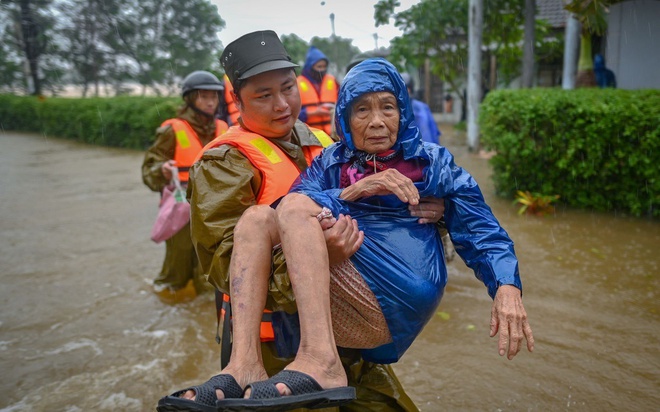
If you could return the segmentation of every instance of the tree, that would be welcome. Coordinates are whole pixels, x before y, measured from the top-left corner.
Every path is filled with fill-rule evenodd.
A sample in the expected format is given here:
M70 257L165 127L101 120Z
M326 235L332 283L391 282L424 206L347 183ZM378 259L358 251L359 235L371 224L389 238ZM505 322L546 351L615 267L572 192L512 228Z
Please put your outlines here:
M4 7L0 7L0 90L14 92L22 89L21 84L21 61L20 50L14 41L18 26L18 23L13 20L9 17L9 11Z
M224 27L224 22L218 14L217 8L207 0L140 0L108 0L101 2L103 6L102 11L112 30L108 32L104 39L114 55L114 59L118 62L115 75L118 80L128 77L135 80L143 86L143 94L149 86L159 95L159 91L155 86L159 84L170 84L194 70L204 69L212 65L215 50L219 49L219 40L215 34Z
M333 35L327 38L313 37L311 40L311 44L323 52L328 57L331 67L333 64L336 68L335 72L344 74L344 69L355 55L360 53L360 50L356 47L352 45L352 39L346 39L335 35Z
M218 68L217 55L220 44L216 34L225 26L216 8L209 0L0 0L2 14L10 17L10 22L1 21L2 41L0 45L0 80L5 85L15 83L17 65L25 60L28 74L22 77L31 79L34 86L29 89L35 93L40 93L43 86L55 90L68 81L83 85L83 95L87 95L89 86L94 85L96 95L102 85L113 87L116 95L127 91L127 82L141 83L143 94L149 86L159 93L157 86L170 85L170 92L177 81L193 70Z
M106 67L109 55L107 47L102 40L107 36L110 28L103 14L102 0L74 0L70 3L60 2L57 6L58 10L65 19L60 19L62 38L62 54L72 66L78 77L78 81L72 78L73 82L80 83L83 87L82 96L86 98L89 85L94 84L94 94L98 97L101 78L107 77Z
M467 75L466 68L467 64L468 0L424 0L408 9L394 14L394 8L400 5L397 0L380 0L375 7L374 17L377 25L388 24L390 18L394 16L394 24L403 31L403 35L393 39L390 60L409 63L422 68L428 58L431 72L445 82L458 96L462 96L462 86ZM489 60L491 55L496 57L500 75L506 83L520 74L520 44L522 40L523 0L490 0L484 3L483 45Z
M213 63L214 51L219 48L220 42L215 34L224 27L224 22L218 14L218 9L207 0L187 0L183 1L169 0L104 0L99 3L99 13L108 25L101 39L108 48L107 54L111 61L107 67L110 72L109 79L115 81L117 92L121 92L118 85L130 79L140 83L144 94L149 86L159 95L158 85L172 85L179 79L194 70L209 68Z
M214 58L213 51L220 49L220 42L216 34L225 27L225 21L220 17L217 7L208 0L170 0L170 10L165 10L163 18L163 42L162 47L168 68L166 78L170 81L178 77L183 77L194 70L201 70L214 65L218 60Z
M581 24L580 47L576 85L578 87L593 87L596 85L595 76L593 69L593 59L591 46L592 40L592 35L602 36L607 30L607 24L606 15L608 11L608 7L614 4L619 3L626 0L570 0L565 7L566 10L570 11ZM570 70L570 68L565 68L565 70Z
M304 40L295 34L293 33L288 35L282 35L281 40L285 48L291 57L293 62L298 63L301 67L304 63L306 54L309 47L309 44Z
M48 32L52 26L52 18L47 13L48 7L52 1L50 0L2 0L1 2L10 15L12 20L16 23L16 29L13 40L18 46L23 53L26 63L26 73L25 78L28 83L28 92L34 95L41 94L40 58L47 49L48 41Z

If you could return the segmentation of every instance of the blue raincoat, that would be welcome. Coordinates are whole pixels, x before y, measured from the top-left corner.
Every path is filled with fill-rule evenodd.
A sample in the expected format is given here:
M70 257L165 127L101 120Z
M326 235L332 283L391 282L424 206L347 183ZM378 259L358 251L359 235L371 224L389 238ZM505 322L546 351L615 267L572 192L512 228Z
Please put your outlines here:
M301 74L307 78L311 82L318 86L321 82L322 79L314 69L313 71L313 67L319 60L326 60L328 63L328 59L324 53L319 49L312 45L307 52L305 62Z
M361 95L371 92L388 91L396 96L401 113L398 137L393 149L402 151L405 159L422 158L430 163L423 173L423 181L415 183L421 197L445 198L445 221L458 254L488 288L489 295L493 298L500 284L510 284L521 288L517 262L512 241L493 215L473 177L454 163L453 156L442 146L423 142L416 124L405 84L392 64L381 58L366 60L353 68L346 76L340 89L336 110L335 125L341 141L327 147L293 185L291 191L305 194L317 203L330 209L336 218L341 212L354 218L365 235L364 244L350 259L376 296L385 317L394 342L376 348L363 350L363 359L378 363L393 363L401 357L434 314L440 302L447 279L442 243L436 225L418 223L408 210L408 204L402 202L394 195L368 197L353 202L340 199L340 167L356 154L349 126L350 106Z

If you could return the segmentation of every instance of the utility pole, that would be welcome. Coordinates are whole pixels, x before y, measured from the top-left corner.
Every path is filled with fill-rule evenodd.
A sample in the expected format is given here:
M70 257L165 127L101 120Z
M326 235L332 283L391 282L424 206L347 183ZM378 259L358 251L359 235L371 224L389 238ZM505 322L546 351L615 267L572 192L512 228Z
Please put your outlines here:
M334 22L335 18L335 14L333 13L332 12L329 16L330 18L331 24L332 36L334 40L335 34L335 26Z
M467 114L467 130L468 146L470 151L475 151L479 150L479 139L478 114L481 97L481 53L483 22L483 0L469 0L469 40L468 63Z

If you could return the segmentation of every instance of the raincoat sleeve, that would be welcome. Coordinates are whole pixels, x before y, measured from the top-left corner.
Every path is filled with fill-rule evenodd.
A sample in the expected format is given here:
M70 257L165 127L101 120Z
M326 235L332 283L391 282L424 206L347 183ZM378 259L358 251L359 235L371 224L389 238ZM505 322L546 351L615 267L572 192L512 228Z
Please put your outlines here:
M252 165L237 149L225 145L208 151L190 168L190 177L187 195L191 205L191 235L203 273L208 276L209 282L227 294L229 290L229 263L233 246L233 234L234 228L240 217L248 207L256 204L256 188L260 187L261 178Z
M155 142L146 151L142 166L142 177L144 184L148 186L152 191L161 192L165 186L169 183L162 173L161 168L165 162L174 158L175 146L176 144L174 131L170 125L157 128Z
M318 205L327 207L333 212L333 216L337 217L341 213L345 215L348 211L340 199L342 189L339 190L338 177L333 177L331 171L339 168L339 166L329 167L328 160L333 157L327 149L320 155L315 158L310 166L299 176L291 187L290 192L301 193L306 195L316 202Z
M445 219L448 231L457 252L468 266L474 271L476 277L486 285L489 294L493 299L500 285L513 285L522 290L521 281L519 275L518 262L514 249L514 245L506 231L502 228L484 199L478 184L469 173L455 164L452 155L442 147L442 164L439 196L445 198ZM447 193L444 197L442 191Z

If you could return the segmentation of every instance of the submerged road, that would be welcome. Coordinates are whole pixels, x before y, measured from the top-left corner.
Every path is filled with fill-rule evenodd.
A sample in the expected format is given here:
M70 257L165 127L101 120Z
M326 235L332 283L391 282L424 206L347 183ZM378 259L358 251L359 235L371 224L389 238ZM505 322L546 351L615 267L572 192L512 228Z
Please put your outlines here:
M160 269L165 247L149 241L150 228L156 216L158 197L142 184L140 174L142 152L91 146L40 135L0 132L0 303L0 411L153 411L159 398L179 388L201 382L219 371L219 349L215 342L215 314L210 294L178 306L167 306L151 293L150 282ZM660 222L561 209L555 216L542 219L518 215L510 200L494 198L486 159L469 154L454 133L444 129L443 138L460 165L475 174L493 211L515 241L525 288L525 303L536 338L535 353L522 352L511 362L497 355L496 340L488 337L490 302L483 287L459 259L449 265L449 285L438 313L395 369L404 386L422 411L452 410L515 411L581 410L660 410L660 328L658 300L660 265Z

